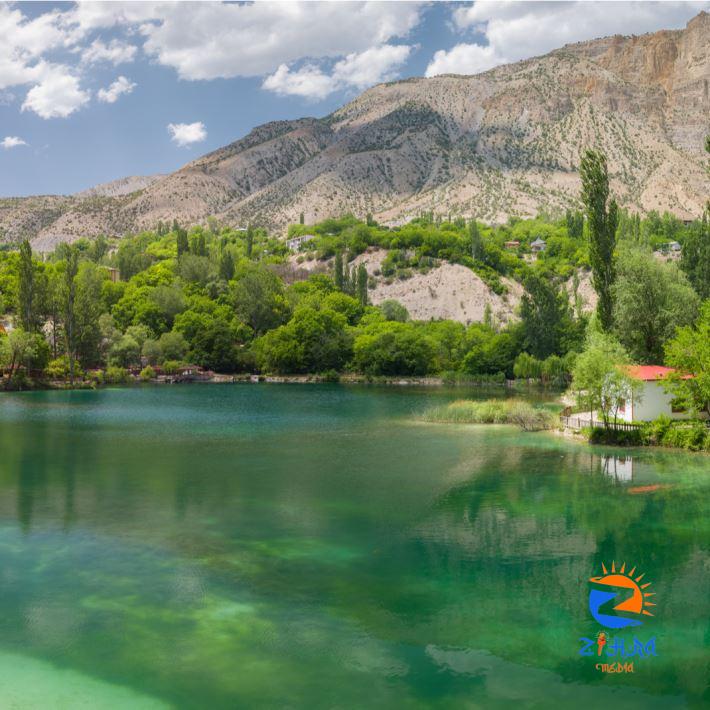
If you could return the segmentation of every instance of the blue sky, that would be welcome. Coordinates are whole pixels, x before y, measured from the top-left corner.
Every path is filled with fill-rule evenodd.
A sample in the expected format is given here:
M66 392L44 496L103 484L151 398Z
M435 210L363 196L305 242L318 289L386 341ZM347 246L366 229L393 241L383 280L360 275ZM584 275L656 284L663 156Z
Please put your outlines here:
M504 63L544 53L562 44L616 33L638 34L663 28L681 28L710 2L623 3L537 2L415 3L399 2L291 3L19 3L0 4L0 183L0 195L67 194L125 176L169 172L196 157L242 137L255 126L271 120L326 115L370 86L385 80L442 73L476 73Z

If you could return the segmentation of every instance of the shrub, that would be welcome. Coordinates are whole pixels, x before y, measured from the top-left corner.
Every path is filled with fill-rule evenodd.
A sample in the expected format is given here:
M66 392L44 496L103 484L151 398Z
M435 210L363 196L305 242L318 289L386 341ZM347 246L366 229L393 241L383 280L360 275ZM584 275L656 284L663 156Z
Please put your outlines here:
M630 430L622 430L608 429L601 427L595 427L590 430L587 430L589 443L596 444L614 445L623 446L640 446L644 444L643 432L641 427Z
M128 382L130 377L128 372L125 368L114 366L109 366L105 372L104 378L106 383L111 384L122 384Z
M140 375L140 379L145 382L155 379L156 373L154 369L149 365L141 370Z
M182 362L175 360L166 360L163 364L162 368L164 373L168 375L175 375L182 366Z

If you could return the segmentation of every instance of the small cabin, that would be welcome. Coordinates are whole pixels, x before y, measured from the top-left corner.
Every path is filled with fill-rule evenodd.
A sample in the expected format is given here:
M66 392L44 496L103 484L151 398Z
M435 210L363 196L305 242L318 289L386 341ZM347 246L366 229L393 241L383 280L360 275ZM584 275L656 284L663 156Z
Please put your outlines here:
M531 244L530 247L533 254L537 254L546 250L546 242L540 238L536 238Z
M515 250L519 248L520 244L520 242L516 240L512 240L510 241L506 241L504 244L505 249L511 250Z
M108 274L110 279L113 283L120 281L120 273L119 269L111 267L107 267Z
M655 365L633 365L625 368L626 373L634 379L640 381L641 385L638 394L622 402L617 413L618 419L628 422L637 421L651 421L664 414L672 419L686 419L690 416L688 412L674 404L673 395L664 388L664 381L670 374L674 372L673 368ZM687 374L686 378L693 377Z
M299 251L302 245L316 238L316 235L311 234L307 234L287 239L286 244L290 251L295 252Z

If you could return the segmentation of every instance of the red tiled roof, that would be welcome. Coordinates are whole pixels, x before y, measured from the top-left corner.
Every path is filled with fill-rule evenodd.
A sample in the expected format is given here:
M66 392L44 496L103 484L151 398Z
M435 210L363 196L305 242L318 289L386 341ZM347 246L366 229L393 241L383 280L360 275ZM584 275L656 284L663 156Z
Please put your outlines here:
M666 377L671 373L676 371L672 368L656 365L630 365L625 368L628 375L633 378L643 381L655 381L660 380ZM687 379L692 378L692 375L685 375L682 379Z

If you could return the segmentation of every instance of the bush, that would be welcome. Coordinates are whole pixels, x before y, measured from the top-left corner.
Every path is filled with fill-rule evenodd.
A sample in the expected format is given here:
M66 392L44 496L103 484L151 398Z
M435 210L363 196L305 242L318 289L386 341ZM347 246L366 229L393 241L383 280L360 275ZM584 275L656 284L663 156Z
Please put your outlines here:
M123 384L128 382L130 377L128 372L125 368L114 366L109 366L105 372L104 379L107 384Z
M163 364L162 368L164 373L167 375L175 375L182 366L182 362L175 360L166 360Z
M51 360L45 369L46 376L51 379L59 379L63 380L69 378L69 365L67 356L63 356L58 358Z
M641 446L645 443L642 428L640 427L630 430L622 430L608 429L601 427L596 427L584 431L588 434L589 443L594 444L614 445L623 446Z
M155 379L156 373L154 369L149 365L142 369L139 376L142 381L146 382Z

